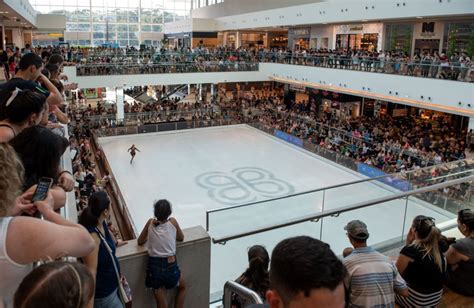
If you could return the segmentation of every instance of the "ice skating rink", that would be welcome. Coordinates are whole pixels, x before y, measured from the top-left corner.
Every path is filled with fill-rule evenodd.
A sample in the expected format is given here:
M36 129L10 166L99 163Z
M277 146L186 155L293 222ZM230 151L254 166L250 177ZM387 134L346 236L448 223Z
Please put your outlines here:
M101 138L99 140L129 209L138 233L153 214L153 201L166 197L173 205L173 215L184 228L200 225L206 227L206 211L259 201L362 179L363 176L325 160L302 149L245 125ZM302 234L310 235L328 242L336 253L340 254L343 248L349 245L343 227L349 220L360 219L366 222L370 231L369 245L401 236L404 221L407 228L415 216L421 214L434 217L438 224L455 216L411 198L408 203L404 200L397 200L314 222L305 223L232 241L224 245L212 245L211 293L220 292L226 280L237 278L247 267L247 248L255 244L265 245L269 252L281 239ZM271 202L217 212L209 216L209 227L211 236L219 237L276 223L322 211L322 201L324 196L324 210L350 205L355 203L393 194L393 190L378 183L366 182L329 190L317 192ZM139 150L133 163L129 164L130 154L126 151L133 143ZM405 208L407 203L407 215L405 220Z

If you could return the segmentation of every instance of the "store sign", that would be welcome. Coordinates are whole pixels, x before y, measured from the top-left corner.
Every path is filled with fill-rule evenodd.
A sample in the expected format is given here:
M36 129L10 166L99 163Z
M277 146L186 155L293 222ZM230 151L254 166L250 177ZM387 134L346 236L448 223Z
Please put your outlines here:
M371 23L369 24L360 24L344 25L336 26L335 29L336 30L336 34L354 34L375 33L382 33L383 27L383 25L379 23Z
M352 26L354 27L350 27L349 30L350 31L363 31L363 26Z
M301 92L306 92L306 87L302 85L300 85L290 84L289 89L294 91Z
M294 36L309 37L310 35L310 28L298 28L294 29L290 29L289 31L289 34Z
M62 37L65 35L62 33L48 33L48 36L53 37Z
M394 109L393 112L393 117L406 117L408 114L408 109L404 108L405 109Z
M435 23L433 22L423 22L422 27L422 31L420 35L422 37L434 37L435 35Z

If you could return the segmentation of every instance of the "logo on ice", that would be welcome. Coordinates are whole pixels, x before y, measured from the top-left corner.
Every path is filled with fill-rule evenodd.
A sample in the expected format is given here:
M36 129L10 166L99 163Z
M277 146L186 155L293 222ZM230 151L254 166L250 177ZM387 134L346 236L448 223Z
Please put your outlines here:
M291 194L295 191L294 187L289 183L277 178L269 171L261 168L251 167L244 167L231 170L230 172L207 172L200 175L196 178L197 184L207 190L210 198L219 203L230 205L253 202L262 199L274 198Z

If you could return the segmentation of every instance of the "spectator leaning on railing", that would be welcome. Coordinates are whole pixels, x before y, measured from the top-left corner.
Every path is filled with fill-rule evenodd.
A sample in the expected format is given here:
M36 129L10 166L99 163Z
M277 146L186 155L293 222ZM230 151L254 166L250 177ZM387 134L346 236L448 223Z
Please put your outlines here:
M61 105L63 102L63 98L55 86L42 74L43 64L41 57L33 53L27 53L21 59L19 65L19 69L14 78L5 83L0 86L0 90L5 90L11 92L17 88L22 89L27 89L39 92L46 96L48 104L53 105Z

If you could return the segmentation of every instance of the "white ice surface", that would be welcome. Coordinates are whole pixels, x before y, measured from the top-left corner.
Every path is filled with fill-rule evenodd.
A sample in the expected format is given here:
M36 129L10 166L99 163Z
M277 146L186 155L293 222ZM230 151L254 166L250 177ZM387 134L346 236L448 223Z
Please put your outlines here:
M173 203L173 215L184 228L200 225L206 226L206 210L226 207L334 185L359 180L362 176L327 161L306 151L245 125L199 129L160 133L100 138L100 143L105 153L128 207L136 228L140 232L147 220L153 213L153 201L164 197ZM287 219L320 212L322 208L323 192L319 192L282 200L258 204L253 206L214 213L210 217L210 234L215 238L275 223L283 222ZM260 234L229 242L225 246L212 245L211 293L220 291L225 281L236 278L247 266L247 248L255 244L263 244L270 251L281 240L288 237L305 234L320 238L321 222L310 222ZM329 243L338 255L348 244L343 227L349 220L360 219L366 222L371 233L369 245L401 236L405 210L405 200L396 200L387 203L343 214L337 218L327 218L323 222L321 239ZM331 209L392 194L391 190L372 183L362 183L326 191L324 198L325 209ZM415 201L409 201L405 226L409 225L414 216L421 214L432 216L440 223L454 217L439 209ZM139 150L132 165L127 150L134 143Z

